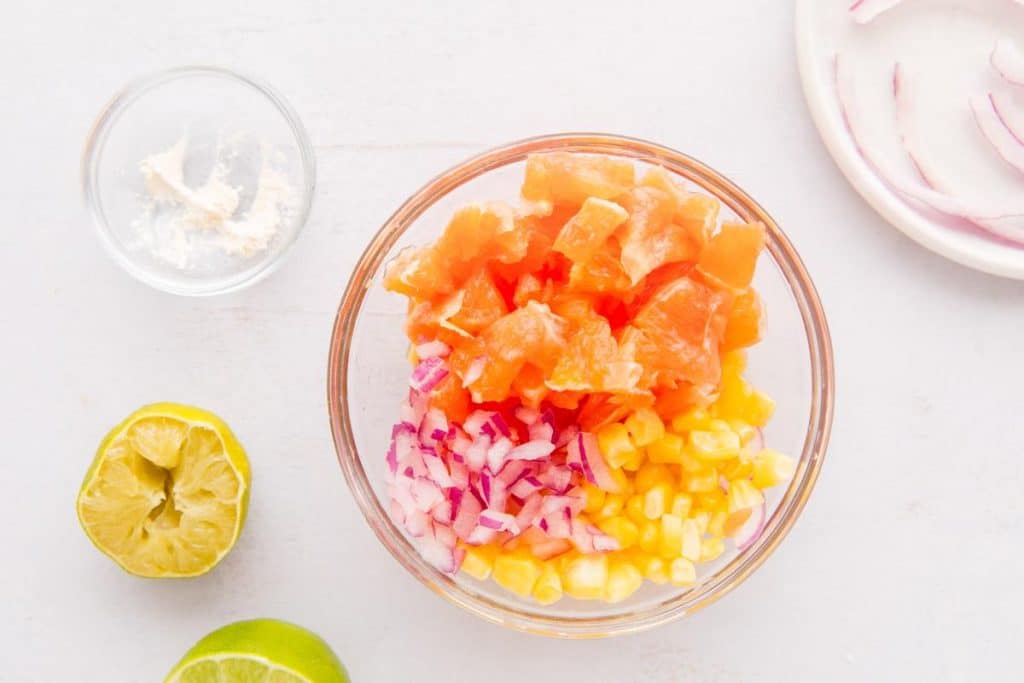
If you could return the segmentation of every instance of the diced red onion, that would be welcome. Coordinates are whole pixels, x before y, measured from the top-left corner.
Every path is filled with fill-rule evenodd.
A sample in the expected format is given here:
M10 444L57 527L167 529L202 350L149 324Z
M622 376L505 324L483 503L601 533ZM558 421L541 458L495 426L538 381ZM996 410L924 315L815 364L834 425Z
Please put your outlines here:
M448 431L448 422L444 413L440 410L436 408L431 408L426 411L424 415L418 431L419 438L423 442L438 442L443 440L447 437Z
M620 486L613 477L599 449L596 437L592 434L585 432L580 432L568 447L567 465L573 466L574 462L579 465L586 479L591 483L607 491L615 493L619 492Z
M484 545L489 543L497 537L498 533L497 531L480 525L477 525L471 532L465 540L470 545Z
M423 359L437 357L447 357L451 351L451 347L445 343L439 340L433 340L415 346L415 351L418 358Z
M440 525L432 525L436 529L432 533L428 533L420 540L419 549L423 559L443 572L452 574L458 571L459 565L454 540L449 545L446 534L442 531L448 529Z
M491 443L488 437L482 436L474 440L467 449L465 455L466 464L472 472L477 472L482 471L487 462L487 456Z
M529 438L533 441L543 441L550 442L554 450L554 427L550 424L542 421L538 421L528 426Z
M409 383L411 388L420 392L429 392L438 384L446 378L449 374L444 360L438 357L424 358L414 369L410 377Z
M514 414L517 420L529 427L530 426L537 422L540 417L540 413L537 411L524 406L520 406L515 409Z
M542 498L539 494L535 493L525 499L522 507L516 516L516 522L520 529L525 529L534 524L540 512L543 503Z
M534 441L529 441L513 448L507 455L508 460L521 460L532 461L547 457L555 450L555 445L548 440L536 440Z
M513 515L495 510L488 509L482 512L479 517L478 524L497 531L507 531L514 535L518 535L520 530Z
M452 524L452 529L459 538L463 540L467 540L474 529L477 525L477 521L483 508L475 496L460 492L459 501ZM455 508L455 498L453 497L453 508Z
M754 544L761 535L766 525L767 517L765 504L762 504L752 509L751 514L748 518L732 535L738 551L744 551Z
M393 440L388 450L385 458L388 468L389 474L394 475L397 471L397 455L395 442Z
M506 421L500 413L493 413L491 416L490 421L497 431L499 433L506 438L511 437L511 431Z
M971 98L970 103L973 115L978 128L986 139L1004 161L1020 173L1024 173L1024 141L1018 139L1010 129L996 108L994 100L991 95Z
M424 512L415 509L407 512L404 524L406 529L410 535L416 538L421 538L426 534L428 527L431 524L429 516Z
M560 495L565 493L572 487L572 472L568 467L554 464L550 464L537 476L541 483L555 493Z
M926 187L902 174L896 172L876 156L854 107L856 101L853 80L841 56L837 56L835 62L837 91L840 109L852 139L860 154L884 182L905 199L912 200L941 213L966 220L993 234L1018 243L1024 243L1024 208L1001 211L974 206L954 196L941 193L930 187ZM914 161L927 181L926 171L918 158ZM899 69L894 80L894 89L899 91Z
M509 439L505 437L500 437L488 448L486 459L487 466L490 471L495 473L500 471L507 458L515 449L514 443Z
M536 525L550 537L554 538L567 539L573 536L573 528L571 512L567 506L549 514L544 514L538 518Z
M597 552L605 552L618 550L620 547L619 541L613 537L602 532L597 527L591 526L587 528L592 537L593 548Z
M429 479L421 477L414 480L411 489L412 496L416 503L417 509L424 512L429 512L438 504L445 499L444 494L440 487L436 483Z
M462 383L463 388L467 388L481 377L485 368L486 358L475 358L469 365L466 370Z
M509 490L512 495L524 501L530 495L544 488L544 486L537 477L527 476L522 479L512 484Z
M577 425L569 425L556 434L555 440L556 450L565 447L573 441L579 432Z
M1013 42L1007 39L998 41L991 55L991 64L1004 80L1015 85L1024 86L1024 56L1017 49ZM1023 0L1017 0L1023 5Z
M849 6L849 11L852 18L857 24L867 24L878 16L900 4L903 0L856 0Z

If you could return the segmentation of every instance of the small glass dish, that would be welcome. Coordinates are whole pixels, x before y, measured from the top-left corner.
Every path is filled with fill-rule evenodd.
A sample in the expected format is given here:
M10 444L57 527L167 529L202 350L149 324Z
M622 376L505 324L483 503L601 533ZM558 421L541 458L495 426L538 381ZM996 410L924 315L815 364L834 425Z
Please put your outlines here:
M132 81L106 104L89 133L81 163L82 192L103 244L112 258L132 276L158 289L179 295L213 295L236 290L262 279L274 269L302 229L310 211L315 183L315 161L311 144L299 117L283 97L267 84L218 66L186 66L158 72ZM239 234L259 236L256 242L232 242L220 231L190 224L186 230L175 220L185 213L182 204L154 195L142 171L143 161L180 145L184 155L177 165L183 174L182 185L191 192L218 172L237 194L227 219L242 224L258 207L273 203L276 218L250 222L257 232L243 224ZM263 187L273 188L275 195L258 192ZM263 183L265 168L275 175Z
M832 349L824 313L812 283L793 246L768 214L730 181L698 161L667 148L640 140L600 134L566 134L527 139L481 154L439 175L410 197L381 228L359 260L339 307L330 347L328 371L328 405L333 436L341 468L360 509L376 535L397 560L422 583L455 604L491 622L544 635L573 638L603 637L645 630L691 613L731 591L764 562L796 521L811 492L825 454L833 412ZM799 458L796 472L788 486L768 490L769 520L760 538L743 553L731 548L717 561L700 567L698 583L688 588L647 584L623 603L613 604L565 599L546 607L508 593L494 583L443 574L422 559L413 544L387 514L384 456L399 403L408 390L407 340L404 335L405 298L384 291L381 281L384 266L404 245L429 243L439 235L455 208L467 202L493 199L516 200L527 154L556 151L613 155L633 160L638 166L660 164L695 188L720 198L724 217L763 222L768 228L767 248L754 281L769 311L766 338L748 352L748 378L777 401L777 411L765 434L768 445Z

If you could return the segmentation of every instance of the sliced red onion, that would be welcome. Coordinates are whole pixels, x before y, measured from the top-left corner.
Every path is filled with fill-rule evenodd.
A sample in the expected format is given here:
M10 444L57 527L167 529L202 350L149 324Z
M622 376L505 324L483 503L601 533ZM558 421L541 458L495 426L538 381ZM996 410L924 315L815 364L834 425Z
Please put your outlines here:
M451 352L451 347L439 340L435 340L424 343L415 346L415 351L418 358L423 359L437 357L447 357Z
M513 515L495 510L488 509L482 512L479 517L478 524L487 528L497 531L509 531L513 536L519 534L520 530Z
M475 496L460 491L458 498L458 505L455 504L455 497L452 498L453 509L457 507L452 523L452 528L455 534L462 540L467 540L474 529L476 528L478 519L483 509L480 503Z
M543 502L542 498L539 494L535 493L526 498L521 509L516 516L516 522L520 529L526 529L535 522L540 513Z
M837 55L835 62L836 70L836 81L840 110L855 145L867 164L872 167L881 179L903 198L917 202L931 209L947 215L964 219L993 234L1018 243L1024 243L1024 209L1001 211L975 206L954 196L941 193L932 188L925 187L905 174L896 172L877 157L854 107L856 102L854 82L845 65L846 61ZM894 82L895 90L900 91L900 79L898 70ZM914 159L923 176L927 171L918 159Z
M867 24L875 18L885 12L901 4L902 0L856 0L849 6L849 11L852 18L857 24Z
M501 436L487 449L486 461L488 469L492 472L499 472L506 460L517 449L511 439Z
M407 512L404 523L406 529L410 535L416 538L422 538L427 532L428 528L431 523L429 516L424 512L415 509Z
M440 456L428 454L424 459L428 477L439 486L443 488L451 487L454 483L447 466L444 461Z
M414 369L410 377L409 383L411 388L420 392L429 392L438 384L446 378L449 374L444 360L438 357L430 357L422 360Z
M498 535L497 531L478 524L471 532L465 540L468 545L484 545L493 541Z
M529 438L533 441L543 441L550 442L552 446L552 450L554 450L554 435L555 431L553 425L542 421L538 421L528 426Z
M435 523L442 524L450 524L452 516L452 503L446 499L441 501L430 510L430 514Z
M424 512L429 512L437 505L446 499L441 488L434 482L429 479L420 477L414 480L412 484L411 491L412 496L416 503L417 509Z
M1012 41L1004 39L997 42L991 54L991 64L1004 80L1015 85L1024 86L1024 56L1017 49ZM1018 0L1019 4L1024 4L1023 0Z
M469 485L470 475L469 470L465 463L452 461L449 465L450 478L452 487L456 487L460 489L466 489Z
M592 434L585 432L580 432L568 446L567 464L571 467L575 465L579 466L586 479L591 483L607 491L615 493L619 492L620 486L613 477L599 449L596 437Z
M555 440L556 450L565 447L573 441L579 432L577 425L569 425L556 434Z
M481 377L485 368L486 358L476 358L468 366L462 380L462 384L463 388L467 388Z
M581 513L586 503L585 494L580 496L572 495L551 495L543 497L543 503L541 509L542 514L547 515L564 510L569 510L571 516L575 516Z
M388 450L385 458L389 474L394 475L397 471L397 454L395 442L393 440Z
M555 445L548 440L534 440L516 446L507 453L508 460L516 460L535 461L549 456L555 449Z
M510 493L519 499L524 500L532 494L539 491L544 488L544 484L540 480L533 476L526 476L510 486Z
M535 524L551 538L567 539L573 537L573 530L572 517L570 509L565 507L551 513L540 516Z
M509 488L523 478L534 473L535 469L535 464L526 461L514 460L507 460L504 464L498 471L497 475Z
M561 495L567 492L572 487L572 471L566 466L562 466L553 464L549 464L537 477L544 486L550 489L555 493Z
M618 550L621 547L619 541L613 537L602 532L598 528L590 525L587 529L592 536L592 544L596 552L605 552Z
M447 528L439 525L433 525L437 530L424 535L419 544L419 548L422 558L442 572L453 574L458 571L459 563L454 540L450 545L447 541L447 535L442 531Z
M766 525L767 516L766 513L766 507L764 503L752 509L749 517L732 535L738 551L744 551L756 542L762 533Z
M507 438L511 437L511 431L506 421L500 413L492 413L490 420L491 424L494 426L498 433Z
M449 427L447 418L443 412L436 408L431 408L426 411L424 415L418 431L418 435L421 442L438 442L447 438Z
M996 109L992 96L971 97L970 104L977 127L1002 159L1020 173L1024 173L1024 142L1016 138Z
M491 443L489 437L483 436L477 438L470 444L465 453L465 459L467 465L471 471L476 472L482 471L487 462L487 456Z

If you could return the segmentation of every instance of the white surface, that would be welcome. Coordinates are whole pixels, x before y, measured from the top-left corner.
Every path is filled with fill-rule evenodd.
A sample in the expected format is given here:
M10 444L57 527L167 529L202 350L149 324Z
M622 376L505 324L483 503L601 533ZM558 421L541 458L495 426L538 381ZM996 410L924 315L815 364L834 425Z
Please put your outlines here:
M1024 6L1005 0L958 0L954 2L908 1L863 26L851 21L845 0L796 0L799 67L810 111L834 159L863 197L894 225L923 245L958 262L989 272L1024 280L1024 247L990 236L971 224L909 206L883 182L858 152L839 108L835 82L835 61L837 53L857 85L857 101L848 104L859 112L857 130L869 132L869 154L885 163L888 170L921 184L902 144L896 122L892 83L895 63L900 62L918 138L925 143L921 159L939 189L954 190L958 197L997 213L1009 206L1019 213L1024 192L1021 175L1004 162L980 132L971 114L969 99L995 91L1013 98L1015 88L1002 81L988 61L998 39L1013 39L1016 44L1024 43ZM1024 96L1013 102L1024 108Z
M965 269L928 252L888 227L846 184L820 142L803 104L793 53L793 10L783 1L548 4L379 2L366 9L329 1L174 2L164 10L140 3L22 2L6 6L0 41L4 92L0 202L7 212L0 248L3 279L2 400L0 680L17 682L94 681L134 683L158 681L191 642L227 621L263 615L292 619L321 633L347 662L355 681L651 681L974 681L1019 679L1024 467L1020 447L1024 286ZM726 599L689 619L653 632L615 641L565 642L518 634L479 622L421 587L392 561L363 522L347 493L331 447L324 395L327 336L348 272L372 230L424 179L478 149L528 135L573 128L634 134L692 153L727 173L771 211L802 252L830 315L837 356L837 420L822 478L800 522L765 566ZM139 72L196 60L243 67L278 86L304 118L317 149L320 181L311 222L281 270L248 291L209 300L176 299L135 282L106 257L78 200L78 156L90 122L109 95ZM101 435L134 407L159 399L189 401L222 413L248 447L255 473L250 519L235 551L209 576L179 583L129 578L90 546L74 517L74 495Z

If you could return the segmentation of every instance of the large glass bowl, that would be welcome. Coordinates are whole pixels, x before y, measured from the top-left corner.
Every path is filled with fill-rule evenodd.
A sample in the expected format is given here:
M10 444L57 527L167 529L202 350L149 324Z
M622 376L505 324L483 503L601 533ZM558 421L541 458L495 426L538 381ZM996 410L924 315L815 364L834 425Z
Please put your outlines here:
M771 217L752 199L716 171L676 151L641 140L599 134L565 134L522 140L476 156L434 178L405 202L378 231L357 264L338 310L331 341L328 372L328 401L331 426L339 462L356 501L376 535L397 560L422 583L455 604L487 620L521 630L561 637L600 637L639 631L682 617L724 596L760 566L792 527L810 495L826 451L833 409L832 349L823 310L812 283L794 247ZM799 458L796 473L787 487L780 486L768 492L769 520L761 537L743 553L730 549L716 562L700 566L698 582L689 589L648 583L627 601L615 605L567 599L546 607L510 594L492 582L480 582L464 575L446 576L422 559L411 541L387 514L384 458L401 399L406 394L409 371L404 324L406 299L382 289L383 266L404 246L435 240L456 208L471 201L498 199L516 201L527 154L554 151L614 155L634 160L640 166L659 163L691 185L722 200L723 216L762 222L768 227L767 249L754 280L769 312L766 339L749 351L748 378L777 401L777 411L765 434L768 445Z

